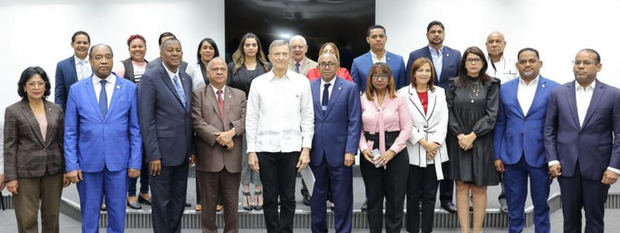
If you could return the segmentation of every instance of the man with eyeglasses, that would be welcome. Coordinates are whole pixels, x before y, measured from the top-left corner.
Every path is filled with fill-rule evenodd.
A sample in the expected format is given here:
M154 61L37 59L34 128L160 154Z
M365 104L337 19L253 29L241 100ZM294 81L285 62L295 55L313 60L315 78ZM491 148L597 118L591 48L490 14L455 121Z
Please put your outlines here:
M359 93L356 85L336 75L339 65L335 55L331 53L323 53L319 59L318 68L320 75L320 79L315 80L311 83L314 111L314 134L311 153L310 166L316 179L311 201L312 223L312 232L328 232L326 217L326 206L328 187L330 185L334 204L334 225L336 232L351 232L352 222L353 200L352 168L359 143L361 122L361 113Z
M502 85L503 84L517 77L517 72L513 64L515 64L514 60L504 54L506 43L507 43L502 33L498 31L494 31L488 35L485 43L488 55L488 59L489 69L487 69L487 75L500 79Z
M289 45L291 49L291 59L289 60L288 69L305 76L308 71L312 69L317 67L317 62L314 61L306 57L306 55L308 48L306 39L300 35L294 35L289 41Z
M410 53L408 60L406 74L407 80L410 80L412 71L411 68L414 61L421 57L425 57L432 61L435 71L436 80L434 80L434 84L446 90L448 89L449 83L449 78L458 76L459 65L461 58L461 51L442 45L445 37L445 29L443 23L437 21L433 21L428 24L427 29L426 36L428 40L428 45ZM453 202L454 185L454 181L450 179L443 179L440 183L440 187L439 196L441 204L441 208L452 214L456 213L456 207ZM450 163L443 163L442 168L445 175L450 171Z
M550 93L559 84L543 77L539 72L543 64L540 60L538 51L532 48L524 48L519 51L516 66L519 71L519 77L502 84L500 90L499 110L494 132L494 146L495 166L497 171L503 174L503 182L505 186L505 194L507 202L509 225L509 232L522 232L525 225L525 216L524 211L529 179L531 199L534 206L534 220L536 232L550 232L549 207L547 202L551 181L548 177L548 170L543 145L540 141L543 136L546 108ZM505 199L503 205L507 205Z
M553 90L548 103L545 123L544 138L544 144L550 173L552 177L557 177L560 185L564 223L564 232L581 232L582 228L581 210L585 209L586 224L584 232L604 232L604 207L610 185L617 181L620 169L620 90L597 80L597 73L602 69L601 58L597 51L587 48L579 51L575 58L573 68L575 80L560 86Z

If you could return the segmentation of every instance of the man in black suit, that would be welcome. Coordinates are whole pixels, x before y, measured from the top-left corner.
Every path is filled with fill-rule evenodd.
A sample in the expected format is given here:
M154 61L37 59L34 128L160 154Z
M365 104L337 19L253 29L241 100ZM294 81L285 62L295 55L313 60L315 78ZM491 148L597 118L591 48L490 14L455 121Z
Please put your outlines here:
M151 176L152 202L152 216L154 233L167 233L180 232L186 194L189 156L193 153L191 107L191 101L192 79L180 68L183 52L180 42L174 38L170 38L162 42L160 49L160 55L163 61L156 67L145 72L139 86L139 117L141 130L146 158L149 164L149 171Z

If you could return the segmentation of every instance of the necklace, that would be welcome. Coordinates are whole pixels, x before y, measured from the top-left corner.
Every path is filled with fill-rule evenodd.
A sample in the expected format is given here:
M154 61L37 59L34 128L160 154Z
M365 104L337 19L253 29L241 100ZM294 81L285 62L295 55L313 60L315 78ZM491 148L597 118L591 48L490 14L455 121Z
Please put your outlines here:
M468 94L470 98L470 101L473 105L474 101L475 103L474 98L479 96L480 84L479 82L475 82L472 84L468 85L468 89L472 90L471 91L470 93L468 90Z

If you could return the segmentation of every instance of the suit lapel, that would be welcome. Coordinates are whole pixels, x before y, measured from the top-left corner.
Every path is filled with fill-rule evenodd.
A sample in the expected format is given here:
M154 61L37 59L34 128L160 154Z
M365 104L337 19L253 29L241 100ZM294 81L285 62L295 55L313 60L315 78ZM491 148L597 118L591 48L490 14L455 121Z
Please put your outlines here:
M577 128L581 128L581 125L579 123L579 121L576 103L576 101L575 81L571 81L566 87L569 89L567 93L567 98L569 109L571 113L574 122L577 127Z
M222 120L221 115L219 110L219 106L212 87L210 85L206 85L208 86L204 87L208 89L204 92L206 96L205 97L209 103L212 107L217 116L218 120L219 118L221 122Z
M519 85L520 80L517 80L517 82L514 82L510 85L514 85L510 88L510 90L514 90L510 95L511 99L515 100L516 106L517 109L522 119L523 118L525 117L525 114L522 108L521 107L518 97ZM533 102L531 106L532 106L534 102ZM539 83L540 85L540 82ZM530 108L531 110L531 107Z
M175 88L170 77L167 72L165 66L164 68L162 63L162 68L160 77L164 83L169 89L172 93L175 98L181 106L182 108L183 106L181 100L177 93Z
M111 93L112 95L112 97L110 102L109 105L107 113L105 117L103 117L104 119L105 120L112 112L118 104L117 103L118 99L121 94L122 90L123 92L125 88L125 86L120 79L122 79L120 77L116 76L116 80L114 85L112 88L115 90Z
M428 95L428 101L427 110L425 114L427 121L431 118L434 112L436 105L436 99L437 97L434 91L427 91Z
M597 107L596 107L602 98L602 97L605 93L605 89L603 84L599 82L595 81L596 85L593 91L592 97L585 117L582 125L583 127L581 128L585 128L594 114L595 114Z
M31 129L41 145L44 145L44 142L38 122L35 117L27 101L22 101L21 104L22 111L21 111L24 117L28 123L30 125Z
M223 96L224 100L224 115L225 119L223 121L223 128L224 130L228 130L229 128L228 126L230 121L229 119L231 106L230 106L232 102L232 91L228 86L224 86L225 92L225 96Z
M72 84L78 81L78 76L75 63L75 56L71 56L70 59L70 63L69 68L72 72L69 73L72 74L68 77L72 79L73 80L67 80L70 82L67 82Z
M101 110L98 103L97 98L98 93L95 93L93 81L92 83L92 74L91 77L87 78L87 81L83 84L85 85L84 87L88 96L87 98L89 98L91 102L91 105L94 109L94 111L99 113L98 115L100 120L103 121L104 119L104 117L102 115Z
M44 101L46 116L47 123L47 127L45 141L45 146L49 146L51 140L46 140L51 138L56 134L57 128L56 122L58 121L56 111L53 111L51 107L50 108L50 103L46 101ZM59 140L64 140L62 139L56 139Z
M410 84L408 87L409 97L409 101L413 104L417 111L420 116L426 120L427 119L421 102L418 97L417 92Z
M191 77L184 72L186 71L180 70L179 73L183 87L185 95L186 101L185 99L186 104L185 109L186 112L189 112L192 101L192 82Z
M543 76L539 76L539 79L533 100L532 104L530 105L530 109L528 109L528 114L526 115L529 115L539 102L538 100L539 100L541 96L544 92L545 91L544 88L546 88L547 84L546 85L546 80L541 77Z
M337 76L333 78L335 78L333 87L331 95L330 95L328 104L327 109L324 114L324 116L327 116L333 107L334 106L334 102L336 102L341 95L342 89L342 80L339 80L339 78Z

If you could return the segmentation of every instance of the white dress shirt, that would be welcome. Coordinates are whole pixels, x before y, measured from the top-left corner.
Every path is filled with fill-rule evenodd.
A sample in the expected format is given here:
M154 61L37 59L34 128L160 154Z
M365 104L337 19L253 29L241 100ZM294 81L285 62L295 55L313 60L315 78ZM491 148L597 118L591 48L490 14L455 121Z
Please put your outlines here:
M500 79L502 85L503 84L517 77L516 64L514 60L503 55L502 56L499 61L495 63L491 60L490 56L487 56L488 69L487 70L487 75Z
M181 78L179 74L180 66L177 69L176 73L171 72L166 66L162 61L162 64L165 69L166 70L173 85L173 87L177 88L175 83L174 78L176 75L178 78L179 84L181 89L184 91L184 89ZM175 90L175 94L179 94L177 93L176 92L176 88ZM188 103L191 104L191 103L192 102Z
M83 60L74 55L75 65L78 81L88 77L92 75L92 69L88 61L88 59L83 59ZM84 62L83 63L83 64L80 63Z
M331 84L328 90L328 102L331 98L331 95L334 87L335 81L337 77L334 77L330 82L326 82L321 78L320 90L319 97L320 104L322 107L323 103L323 93L325 88L325 84L329 83Z
M526 83L523 79L519 78L519 80L517 94L518 101L522 111L523 111L524 116L527 116L527 114L533 101L535 96L540 75L539 75L528 83L527 85Z
M108 109L109 109L111 102L111 101L115 87L116 77L115 75L111 73L105 80L107 81L105 85L105 89L107 98L107 105ZM93 75L92 78L93 83L95 92L96 97L98 103L99 101L101 89L101 82L99 81L103 80L96 75Z
M373 64L378 62L382 62L387 64L386 60L387 52L388 51L384 51L383 57L380 60L377 55L378 54L375 54L375 53L371 51L373 50L370 51Z
M314 131L314 117L312 97L308 79L304 76L293 71L287 72L282 78L276 78L274 72L270 71L255 78L252 82L248 97L246 116L246 126L247 152L297 152L304 148L311 148Z

